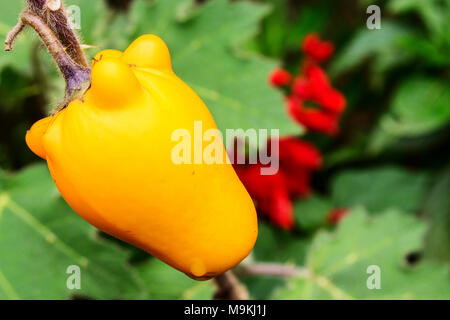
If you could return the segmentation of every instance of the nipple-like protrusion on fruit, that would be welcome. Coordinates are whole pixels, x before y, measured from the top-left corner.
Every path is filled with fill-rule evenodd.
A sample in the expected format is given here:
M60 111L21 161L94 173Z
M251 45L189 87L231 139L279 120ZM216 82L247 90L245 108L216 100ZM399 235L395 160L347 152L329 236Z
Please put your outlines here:
M135 66L143 68L166 69L171 69L171 60L169 50L163 40L157 36L152 34L148 34L139 37L125 50L122 57L122 61Z
M96 62L93 67L91 77L91 87L89 91L88 96L96 101L96 106L104 108L115 108L129 105L131 103L138 100L143 94L143 90L135 75L128 65L119 59L108 57L103 57Z
M197 259L195 259L192 263L190 269L191 273L194 278L200 278L204 277L206 273L206 269L205 265L201 260Z

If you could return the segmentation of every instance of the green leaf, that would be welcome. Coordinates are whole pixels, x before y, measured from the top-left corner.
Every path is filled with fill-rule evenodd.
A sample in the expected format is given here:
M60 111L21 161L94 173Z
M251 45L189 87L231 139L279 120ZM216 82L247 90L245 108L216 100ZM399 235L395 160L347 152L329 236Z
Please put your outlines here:
M374 152L378 152L391 144L401 138L410 138L432 133L450 122L450 83L436 79L420 77L415 77L404 81L396 91L389 112L382 117L378 126L375 130L369 146L370 151Z
M412 266L406 263L406 255L421 248L425 229L425 225L415 218L397 211L388 211L371 220L364 209L356 209L350 213L348 217L342 220L335 233L322 232L317 235L308 253L306 267L311 274L303 278L292 278L287 280L286 286L276 291L272 298L279 299L450 299L450 280L447 267L443 265L421 262ZM367 285L373 272L367 271L369 266L378 266L380 271L380 289L369 289Z
M430 225L426 239L426 248L425 253L426 257L442 260L450 264L450 168L447 168L446 170L440 173L436 183L432 188L430 193L425 202L423 210L424 216L430 221Z
M247 276L239 280L246 286L248 290L250 295L250 299L261 300L268 300L277 288L285 284L284 283L283 279L278 276Z
M262 32L257 35L256 40L260 50L267 55L281 57L288 50L299 50L301 41L308 32L321 32L333 11L333 7L328 3L318 2L303 4L301 10L293 17L293 11L289 0L267 0L263 2L272 5L272 11L264 20L262 26Z
M144 282L147 290L152 300L160 300L199 299L203 300L207 299L211 299L215 290L211 280L207 281L198 281L190 279L186 275L155 258L151 258L148 262L136 266L136 268Z
M131 34L136 28L140 21L132 19L126 15L114 13L107 5L105 1L75 0L68 0L67 5L75 5L80 8L81 16L81 23L79 32L85 44L100 46L101 50L106 49L113 48L121 50L125 50L133 39L131 38ZM92 59L96 53L96 49L89 49L87 52Z
M323 226L326 224L326 219L327 215L332 208L333 210L333 206L327 199L314 195L307 199L303 199L295 202L294 208L294 212L295 220L298 226L302 229L309 230L313 230Z
M445 30L448 30L450 14L450 1L434 0L429 0L425 1L421 0L391 0L388 5L388 10L396 14L406 13L412 11L416 12L422 19L427 28L433 37L437 40L444 40L445 38L449 39L448 34Z
M295 236L291 233L276 228L266 223L259 223L258 237L253 252L253 258L257 261L263 261L267 262L274 261L284 263L293 263L302 264L304 261L306 250L310 242L310 238L307 238Z
M370 58L374 58L374 62L371 65L374 71L384 71L390 68L409 61L411 57L403 48L402 43L407 39L415 37L411 30L403 26L387 21L382 23L382 29L376 30L370 30L366 28L359 30L349 43L341 50L338 55L333 61L329 71L332 76L336 76L351 69L355 68Z
M237 128L248 129L279 129L281 135L297 134L302 130L286 114L281 93L269 87L266 80L270 72L276 67L276 63L261 56L240 49L241 45L256 33L260 21L269 11L267 6L244 1L232 2L225 0L210 1L201 6L195 7L194 1L174 0L154 1L151 5L144 1L137 0L132 9L131 16L126 21L135 24L134 31L129 37L129 43L141 34L153 33L162 37L171 51L174 71L197 92L209 108L220 130ZM103 37L115 38L127 32L127 29L116 32L109 30ZM187 14L180 14L189 8ZM122 45L119 49L124 50L126 46Z
M395 208L407 212L413 212L418 210L426 186L427 178L423 173L413 173L399 168L391 167L378 168L361 170L350 170L342 172L335 176L332 182L332 198L336 206L341 207L365 206L370 212L377 213L390 208Z
M5 179L1 177L0 193L0 299L67 299L73 294L79 294L99 299L124 298L146 298L140 280L126 262L128 254L109 243L94 236L96 230L70 209L60 196L45 165L35 165ZM81 271L81 289L68 289L66 284L69 276L66 272L70 265L79 266Z

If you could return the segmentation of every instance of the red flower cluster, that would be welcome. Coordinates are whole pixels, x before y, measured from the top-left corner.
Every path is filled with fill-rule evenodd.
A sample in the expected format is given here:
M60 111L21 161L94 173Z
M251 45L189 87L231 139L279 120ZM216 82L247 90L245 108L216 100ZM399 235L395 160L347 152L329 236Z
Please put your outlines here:
M291 197L307 197L310 193L310 182L312 173L320 168L322 161L322 156L318 149L312 144L294 137L286 137L279 140L279 150L268 150L272 156L278 158L280 167L278 172L274 175L261 175L261 169L265 166L260 163L256 164L234 165L236 172L255 202L258 212L267 216L273 224L287 230L294 227L293 205L291 201ZM300 75L294 77L287 71L283 69L276 69L269 75L269 83L276 87L289 88L289 94L286 100L288 114L296 121L310 130L332 135L337 134L339 118L346 106L346 101L344 96L332 86L326 72L317 64L330 58L334 50L333 43L322 41L316 34L312 33L305 38L302 44L302 49L306 57L301 69ZM272 145L269 140L268 149Z
M304 39L302 45L302 51L309 57L317 62L321 62L326 60L333 54L334 50L334 45L330 42L322 41L319 36L315 33L309 33Z
M269 78L269 82L274 86L279 87L285 87L290 86L290 95L286 98L287 111L290 116L296 121L311 131L316 131L324 133L328 135L335 135L339 129L338 125L340 116L346 107L346 100L342 93L333 88L326 73L318 64L320 62L329 58L334 50L334 46L329 42L323 42L316 34L312 33L305 38L302 44L302 49L306 57L301 69L300 74L295 78L287 71L282 69L278 69L273 72Z
M259 164L234 165L235 169L240 179L253 199L260 213L267 215L271 222L275 225L285 229L291 229L294 225L293 207L290 197L307 196L310 192L310 181L312 172L320 167L322 160L321 154L312 144L293 137L288 137L279 139L279 150L278 154L274 153L273 156L278 158L279 162L279 169L277 173L273 175L261 175L260 169L265 165ZM268 146L271 145L269 141Z
M292 80L292 75L287 71L283 69L279 68L277 68L270 74L269 78L269 82L274 86L278 87L287 86Z

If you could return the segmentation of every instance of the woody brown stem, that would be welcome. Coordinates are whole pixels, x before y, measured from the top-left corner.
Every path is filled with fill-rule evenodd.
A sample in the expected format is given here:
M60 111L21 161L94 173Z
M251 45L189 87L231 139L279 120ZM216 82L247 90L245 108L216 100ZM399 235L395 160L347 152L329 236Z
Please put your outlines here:
M247 289L244 285L240 283L238 279L231 271L227 271L227 272L218 276L214 277L214 282L217 288L217 290L214 296L214 299L227 300L249 300L249 295Z
M13 45L13 43L16 38L20 32L24 29L25 25L22 21L23 20L19 20L19 21L8 33L5 42L5 51L12 51Z
M39 16L27 10L25 10L20 16L23 23L32 27L37 32L55 61L64 77L66 84L66 89L65 104L66 104L76 97L77 93L83 93L90 83L90 69L78 64L68 55L63 46L54 35L50 29Z
M236 271L239 276L270 276L291 277L306 278L310 276L310 271L306 268L302 267L285 265L281 264L273 263L255 263L246 265L242 264L238 266Z
M55 35L61 43L69 55L76 63L86 67L89 67L88 63L80 44L77 36L70 26L63 1L61 0L27 0L28 4L28 9L40 17Z
M90 69L86 58L76 35L71 28L67 18L63 2L60 0L27 0L28 5L20 15L18 24L9 32L5 42L5 50L10 51L15 38L27 26L32 27L38 34L56 63L64 78L66 83L66 88L65 97L61 107L65 107L72 100L82 96L87 88L90 86Z

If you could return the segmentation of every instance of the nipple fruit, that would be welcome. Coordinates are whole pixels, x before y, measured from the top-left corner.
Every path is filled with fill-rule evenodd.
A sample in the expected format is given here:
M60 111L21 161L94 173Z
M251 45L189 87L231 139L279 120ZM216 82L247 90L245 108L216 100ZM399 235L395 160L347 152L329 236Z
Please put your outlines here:
M208 109L194 91L173 73L168 48L160 38L154 35L144 35L135 40L125 51L107 50L100 52L93 61L91 86L81 99L74 100L65 108L53 115L36 122L26 135L26 142L32 151L47 161L50 172L61 194L71 207L84 219L104 232L136 246L195 279L207 279L222 273L236 265L250 253L257 237L257 217L252 200L229 163L221 164L175 164L171 157L175 142L171 140L172 133L179 128L194 131L194 121L201 121L204 129L216 129L216 125Z

